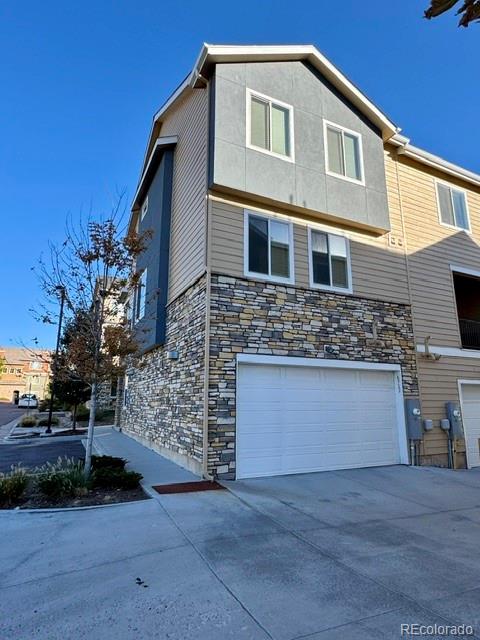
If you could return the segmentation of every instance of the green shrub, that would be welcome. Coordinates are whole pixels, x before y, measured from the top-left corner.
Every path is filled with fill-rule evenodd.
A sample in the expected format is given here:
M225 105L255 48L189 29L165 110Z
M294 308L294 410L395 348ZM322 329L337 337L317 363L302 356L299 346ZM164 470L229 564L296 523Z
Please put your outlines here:
M115 411L111 409L102 410L104 409L98 409L95 413L95 422L113 422ZM80 405L77 410L76 420L79 422L88 422L89 418L89 409L84 406L86 405Z
M48 416L47 418L43 418L38 421L38 426L42 427L47 426L48 426ZM54 426L60 425L59 424L59 420L57 417L53 416L52 415L51 425Z
M12 465L10 473L0 473L0 506L9 506L18 502L23 495L28 485L29 479L25 469L19 466Z
M95 417L96 421L109 422L113 422L115 414L115 410L113 409L107 409L103 410L98 410L96 413Z
M95 472L95 470L108 468L113 469L118 469L123 470L128 460L118 457L104 455L100 456L92 455L92 468Z
M39 405L38 407L40 412L45 412L49 410L50 400L49 398L45 398L41 400L40 399ZM53 406L53 410L55 411L59 411L63 409L63 403L62 403L55 398L54 401Z
M30 415L24 415L19 423L21 427L33 427L37 425L37 420L34 416Z
M134 489L138 487L141 479L143 478L142 474L132 471L128 471L120 469L110 468L100 468L93 472L91 478L91 484L93 487L106 488L114 488L126 490L130 489Z
M85 494L87 490L87 481L84 474L84 467L83 462L72 459L59 457L56 463L47 463L37 470L37 487L43 494L50 498L58 499L66 497L72 497Z
M89 409L84 405L79 405L77 409L76 418L76 420L81 422L86 421L88 421L89 417Z

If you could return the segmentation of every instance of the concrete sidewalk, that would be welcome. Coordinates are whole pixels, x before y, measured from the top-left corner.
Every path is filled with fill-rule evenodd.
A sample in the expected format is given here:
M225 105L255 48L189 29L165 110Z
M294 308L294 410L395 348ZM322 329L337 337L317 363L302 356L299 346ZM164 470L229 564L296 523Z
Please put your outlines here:
M108 455L121 457L128 460L127 468L140 472L143 476L142 486L148 491L152 486L157 485L197 481L201 479L198 476L174 463L152 450L142 445L130 437L110 427L97 427L95 431L94 442L95 451L100 455Z

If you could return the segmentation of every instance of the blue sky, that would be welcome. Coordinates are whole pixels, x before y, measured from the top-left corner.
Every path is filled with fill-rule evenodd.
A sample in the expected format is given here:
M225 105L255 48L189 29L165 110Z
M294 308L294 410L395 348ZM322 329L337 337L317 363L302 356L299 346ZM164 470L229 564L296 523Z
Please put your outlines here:
M53 346L55 329L36 323L28 311L40 298L31 270L48 241L62 241L66 214L108 210L116 191L126 189L129 201L133 194L153 113L191 68L203 41L212 43L259 44L313 43L401 127L413 143L480 173L479 134L477 123L480 90L478 64L480 49L480 24L457 30L455 16L449 14L429 23L421 17L428 0L406 0L402 2L345 0L341 3L319 0L299 2L247 0L237 3L221 1L96 0L71 1L4 0L0 5L0 150L1 226L0 345L12 345L38 338L42 346Z

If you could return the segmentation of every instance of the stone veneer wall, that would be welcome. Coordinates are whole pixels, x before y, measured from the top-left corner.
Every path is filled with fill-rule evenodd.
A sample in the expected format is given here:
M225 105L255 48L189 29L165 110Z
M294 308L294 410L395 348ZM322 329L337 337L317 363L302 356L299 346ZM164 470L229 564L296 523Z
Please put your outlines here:
M224 479L235 478L236 365L236 353L247 353L317 358L328 358L401 364L405 396L418 395L414 339L410 306L340 294L241 279L213 274L211 295L209 391L209 448L208 461L209 471ZM334 354L324 354L324 345L333 346Z
M124 432L200 474L203 454L203 421L206 299L206 279L204 275L189 289L169 305L167 312L167 329L165 345L156 348L145 354L131 367L127 369L128 379L127 404L122 408L119 424ZM166 353L171 350L178 351L178 360L169 360Z
M115 409L116 403L116 397L111 397L111 390L112 384L109 380L108 382L104 382L99 385L97 400L97 410L106 410Z

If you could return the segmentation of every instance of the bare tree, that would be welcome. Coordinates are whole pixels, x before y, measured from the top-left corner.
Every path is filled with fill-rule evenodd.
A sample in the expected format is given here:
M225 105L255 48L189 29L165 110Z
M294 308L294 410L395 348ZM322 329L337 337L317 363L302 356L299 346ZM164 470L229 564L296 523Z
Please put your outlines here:
M461 16L459 23L459 26L468 27L470 23L480 21L480 0L431 0L430 7L426 10L424 15L428 19L435 18L444 13L453 9L456 5L461 4L455 14Z
M37 317L44 322L55 322L55 311L59 290L64 291L68 337L68 348L64 350L61 371L71 381L76 381L86 384L91 390L90 407L85 465L86 476L90 475L95 415L99 385L121 375L124 358L138 352L139 346L130 324L125 321L125 307L128 303L128 292L138 285L138 277L135 273L135 263L139 255L144 251L149 232L140 235L132 230L126 231L123 225L125 214L121 195L112 211L105 217L96 220L91 216L73 223L71 217L67 221L65 241L60 245L50 244L48 258L40 260L37 271L45 300Z

